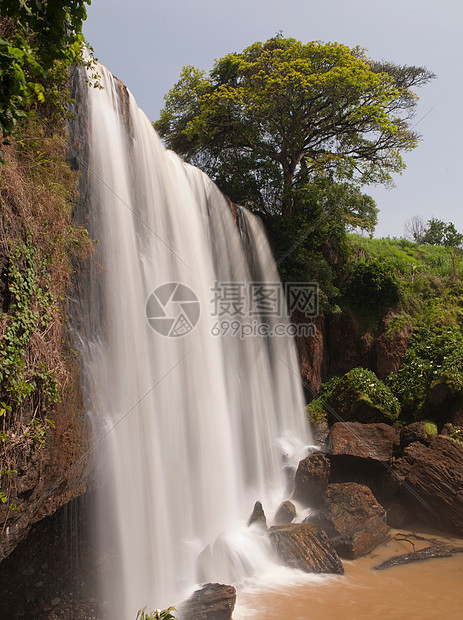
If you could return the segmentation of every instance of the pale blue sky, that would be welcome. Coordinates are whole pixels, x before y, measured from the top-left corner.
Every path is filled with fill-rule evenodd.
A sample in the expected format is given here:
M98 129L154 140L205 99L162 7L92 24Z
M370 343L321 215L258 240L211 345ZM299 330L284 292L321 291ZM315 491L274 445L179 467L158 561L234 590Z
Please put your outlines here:
M396 188L389 190L379 187L365 190L375 198L381 211L376 236L403 236L405 219L418 214L427 219L433 216L453 223L463 232L462 176L463 160L461 150L463 131L461 104L463 97L463 79L461 42L463 31L463 3L459 0L369 0L228 0L172 0L163 2L144 0L93 0L84 31L99 60L128 86L150 119L156 120L165 94L177 80L184 64L210 70L214 60L232 51L240 51L257 40L266 40L281 29L284 35L306 42L310 40L335 41L352 46L359 45L367 48L370 58L390 60L397 63L423 65L438 75L438 79L419 90L420 101L415 121L423 139L418 148L406 156L407 170L396 178Z

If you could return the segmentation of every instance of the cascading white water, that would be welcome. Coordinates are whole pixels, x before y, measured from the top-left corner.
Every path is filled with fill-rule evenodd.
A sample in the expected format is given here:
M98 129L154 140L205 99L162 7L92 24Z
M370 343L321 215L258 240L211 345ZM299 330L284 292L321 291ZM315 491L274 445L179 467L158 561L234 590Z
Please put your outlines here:
M289 337L238 336L242 325L260 321L248 311L229 320L227 334L215 335L224 328L221 317L213 316L214 283L224 283L230 291L247 291L251 281L277 283L277 271L258 219L241 210L241 233L226 200L203 172L182 163L174 154L165 151L146 116L138 108L135 101L103 67L99 68L103 90L89 90L88 206L94 222L91 236L99 238L96 294L86 300L89 305L85 362L92 412L97 425L98 459L103 477L99 507L101 554L107 565L104 596L111 605L111 618L130 620L142 606L159 607L180 602L183 592L200 580L236 582L256 572L271 561L265 537L245 525L255 501L260 499L269 515L284 497L284 462L295 462L310 438L305 420L295 348ZM157 332L145 317L158 313L161 291L153 302L152 291L169 282L174 285L162 289L166 295L178 293L175 283L186 285L199 299L200 316L196 326L183 336L166 336ZM174 313L186 308L172 299L164 308ZM198 574L198 554L209 545L211 553L203 554ZM277 316L267 319L270 326L285 320Z

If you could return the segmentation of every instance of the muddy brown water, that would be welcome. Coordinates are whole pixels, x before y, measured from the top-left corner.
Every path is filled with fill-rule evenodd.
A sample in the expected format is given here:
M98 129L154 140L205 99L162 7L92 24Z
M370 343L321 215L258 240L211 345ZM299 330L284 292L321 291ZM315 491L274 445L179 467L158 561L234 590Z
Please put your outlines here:
M239 620L246 618L258 618L264 620L348 620L379 619L434 620L438 619L463 620L463 553L446 558L428 560L377 571L372 568L392 556L414 551L411 543L394 539L387 544L377 549L371 555L352 561L344 561L345 572L343 576L322 576L315 578L301 576L297 585L281 585L248 587L238 593L238 603L235 616ZM458 546L463 546L463 539L437 535L428 531L419 534ZM410 538L417 550L431 544ZM394 530L393 535L400 534Z

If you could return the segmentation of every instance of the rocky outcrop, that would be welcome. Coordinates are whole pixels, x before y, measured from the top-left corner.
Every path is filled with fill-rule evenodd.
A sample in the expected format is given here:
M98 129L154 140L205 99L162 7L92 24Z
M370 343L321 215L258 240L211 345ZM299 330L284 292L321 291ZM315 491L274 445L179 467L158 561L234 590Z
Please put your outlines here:
M85 492L93 454L89 450L89 435L86 423L75 414L80 409L70 410L60 407L55 416L55 429L48 431L46 442L42 445L38 439L29 437L19 451L14 445L4 446L5 450L12 449L16 460L13 484L7 502L0 505L0 522L6 524L0 540L0 561L7 557L28 534L32 525L41 519L52 514L62 506ZM1 458L8 458L5 452ZM11 506L18 506L14 511Z
M260 501L256 501L254 506L253 511L248 521L248 527L255 523L259 525L265 529L267 529L267 525L265 513L262 505Z
M272 527L269 531L270 538L279 559L286 565L307 572L344 574L342 563L324 531L309 522L303 524L291 524Z
M390 402L386 403L381 399L376 398L374 401L365 393L363 388L356 385L355 376L360 369L353 369L340 380L334 389L330 397L330 408L328 412L328 420L333 424L340 420L347 422L360 422L365 424L380 423L390 423L397 419L399 412L399 405L397 400L390 394ZM372 376L376 379L372 372Z
M339 535L331 540L340 556L349 559L354 559L366 554L389 538L389 528L385 522L386 511L376 500L369 488L355 483L346 483L342 484L330 484L325 494L325 516L332 524Z
M331 429L330 437L331 449L330 454L333 456L350 456L359 459L367 459L372 461L391 462L394 446L398 444L399 436L397 429L384 423L370 424L363 424L356 422L337 422Z
M400 434L400 443L401 447L405 447L415 442L419 442L428 445L435 439L438 433L437 427L434 423L426 421L420 421L408 425L401 429Z
M33 619L38 620L96 620L108 615L107 603L99 604L98 572L96 558L97 553L92 538L89 512L83 498L78 498L52 515L33 525L28 536L0 565L0 619L5 620ZM100 570L102 559L100 555L98 566Z
M326 346L324 337L325 327L325 318L321 316L309 320L313 327L313 335L309 337L296 337L296 345L300 362L301 375L306 384L307 396L311 399L314 395L312 389L316 394L320 391L323 377L327 374ZM296 313L292 319L294 323L307 323L307 318Z
M331 376L344 374L353 368L360 366L367 368L373 368L375 361L373 342L369 334L361 334L358 322L352 313L347 310L342 313L334 315L329 321L327 325L327 333L326 337L328 350L325 355L329 361L329 375Z
M413 513L403 501L398 497L388 502L387 508L386 523L392 528L400 529L407 527L414 518Z
M427 450L426 446L420 442L414 442L407 446L406 446L401 457L396 459L393 464L393 471L398 481L402 483L410 472L414 464Z
M293 503L289 501L284 501L279 507L276 512L274 519L274 525L283 525L288 524L292 522L296 516L296 509Z
M236 600L236 591L233 586L214 583L209 583L204 585L191 596L188 600L181 604L179 611L179 616L180 620L231 620Z
M382 502L390 500L398 490L399 484L389 466L392 460L393 454L399 440L399 433L396 428L382 423L372 424L364 424L353 422L335 423L331 429L330 438L331 450L329 457L331 463L330 483L338 483L355 482L369 487L377 499Z
M453 532L459 535L463 535L463 446L456 443L449 438L439 435L428 448L419 444L422 448L416 449L412 463L408 460L407 467L402 463L401 473L404 477L404 489L407 499L415 514L419 519L433 526Z
M396 330L391 330L391 321L396 315L390 311L383 319L380 328L382 334L377 338L375 343L376 361L376 372L379 378L384 379L390 372L396 372L402 367L407 349L409 344L411 332L410 326L407 322Z
M330 473L330 461L324 453L317 452L300 461L296 473L295 480L294 499L306 506L315 507L323 503L323 497L327 487Z

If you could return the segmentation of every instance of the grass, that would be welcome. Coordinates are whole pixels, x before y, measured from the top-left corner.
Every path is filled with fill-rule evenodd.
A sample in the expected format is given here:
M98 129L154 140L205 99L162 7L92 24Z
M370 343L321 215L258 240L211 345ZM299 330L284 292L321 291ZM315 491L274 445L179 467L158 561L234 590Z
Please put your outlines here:
M452 258L450 249L443 246L419 245L406 239L392 238L371 239L357 234L350 234L349 239L352 250L351 262L375 259L392 265L399 289L400 303L397 311L414 318L420 323L429 323L436 322L440 325L463 325L463 287L460 276L463 272L463 253L454 254L454 265L452 265Z
M369 257L383 259L391 263L397 271L397 275L402 279L413 281L424 277L427 279L432 276L438 278L452 278L452 262L449 249L443 246L419 245L406 239L398 238L388 238L374 239L355 234L350 234L349 239L356 255L360 260ZM456 256L456 273L463 273L463 256Z

